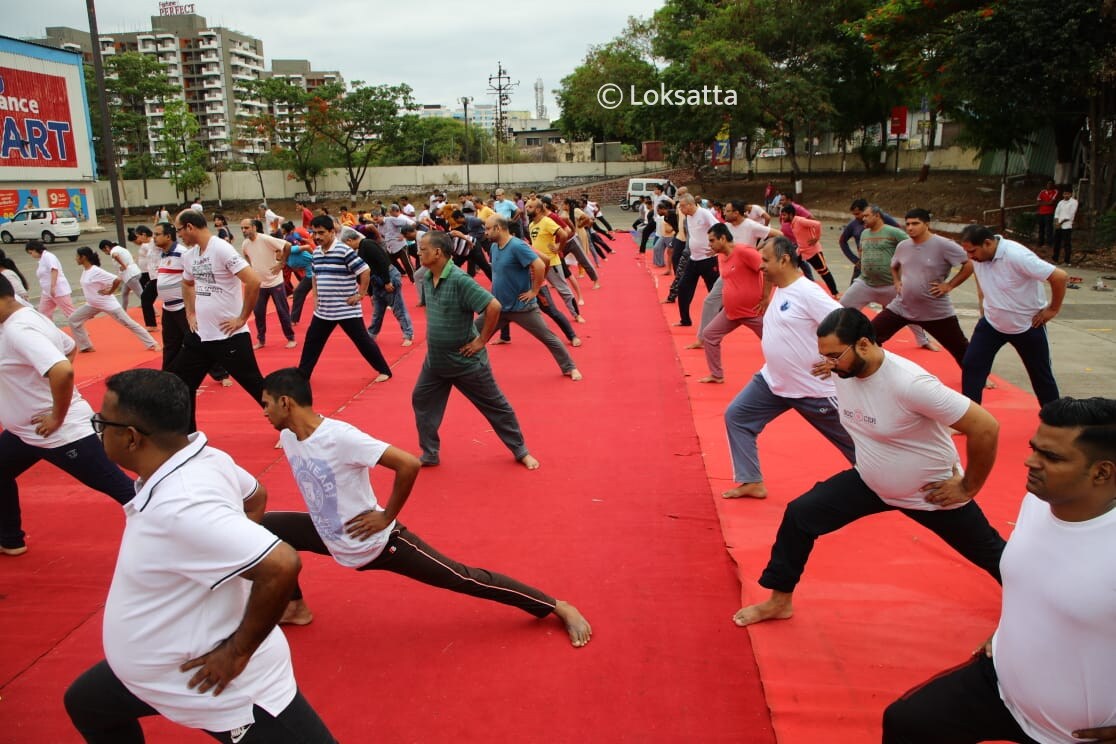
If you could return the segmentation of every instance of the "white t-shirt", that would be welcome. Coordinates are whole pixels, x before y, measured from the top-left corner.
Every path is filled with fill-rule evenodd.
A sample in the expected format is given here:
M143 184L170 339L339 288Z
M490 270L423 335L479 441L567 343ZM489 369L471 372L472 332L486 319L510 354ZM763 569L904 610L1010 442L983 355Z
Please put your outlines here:
M305 440L299 441L291 430L282 430L280 441L316 529L332 555L340 565L353 568L363 567L380 555L390 536L394 521L385 529L362 541L350 537L345 530L345 523L361 513L371 510L381 511L370 483L368 470L376 465L389 445L374 438L345 422L324 417L316 430Z
M1 269L0 273L11 283L16 295L27 301L29 295L28 290L18 275L13 271L9 269Z
M739 243L751 246L756 246L761 240L766 239L770 232L769 228L761 223L749 218L744 218L738 226L731 223L726 223L735 243Z
M1055 208L1054 217L1055 226L1059 229L1072 229L1078 205L1078 201L1073 197L1068 200L1064 199L1058 202Z
M140 273L140 269L128 248L118 245L114 245L109 254L118 268L118 274L122 283L126 283L132 279L138 277ZM123 264L123 268L119 267Z
M179 672L180 664L209 652L237 629L243 618L252 584L239 576L259 564L281 541L245 516L243 502L259 488L256 479L234 463L230 455L207 446L204 434L191 435L190 443L167 460L146 482L136 482L137 496L124 507L126 522L114 574L105 605L102 634L105 657L112 670L130 691L172 721L188 727L224 732L253 723L253 704L276 716L295 698L296 687L288 644L278 627L273 628L242 671L219 696L199 694L186 686L195 671Z
M811 374L812 367L821 360L817 342L817 326L827 315L841 306L817 284L802 276L785 288L774 288L770 302L763 318L763 336L761 341L765 362L760 372L774 394L787 398L832 398L835 392L832 380L819 378Z
M1054 271L1056 267L1040 258L1032 251L1019 243L997 236L999 243L994 257L989 261L973 261L974 272L982 290L984 314L989 324L999 332L1012 335L1023 333L1031 329L1033 316L1048 305L1044 285Z
M70 295L72 291L58 258L54 254L44 250L38 262L36 276L40 284L42 295L50 296L51 280L51 271L56 269L58 273L53 296L61 297Z
M285 241L258 232L255 241L245 239L242 244L242 250L251 265L260 276L261 282L261 288L271 288L280 285L283 281L283 270L282 253Z
M247 323L231 334L225 334L219 327L220 322L238 317L243 309L243 292L241 280L235 275L249 266L242 256L227 242L212 235L204 250L194 246L183 257L183 281L194 282L195 306L199 338L202 342L225 339L234 334L248 332Z
M106 312L111 312L122 308L114 294L102 295L99 291L103 289L110 289L118 278L98 266L91 266L84 269L79 281L87 304L95 309Z
M750 208L746 217L754 221L762 223L765 212L761 206L753 204Z
M415 216L415 207L409 203L401 206L401 212L405 215L413 219Z
M35 309L25 307L14 312L0 327L0 426L31 446L46 448L60 447L93 434L90 421L93 411L75 386L64 422L57 431L45 438L36 433L36 425L31 422L32 417L51 412L53 405L50 384L45 375L54 365L67 359L67 355L74 350L75 342Z
M686 232L690 254L690 259L694 261L707 259L712 255L708 239L708 230L719 221L711 211L703 207L698 207L692 216L685 217Z
M1001 698L1025 733L1042 744L1061 744L1080 740L1070 736L1073 730L1116 725L1116 648L1113 625L1116 620L1116 509L1086 522L1067 523L1054 517L1048 504L1029 492L1024 498L1015 527L1003 553L1000 566L1003 577L1002 612L992 645Z
M898 355L885 351L884 362L870 377L841 379L834 375L841 422L854 441L856 452L856 468L862 479L885 503L900 508L930 511L942 508L927 502L920 490L925 484L952 478L954 465L960 466L960 460L948 427L963 417L970 404L969 399L949 388L916 364ZM960 508L967 501L944 508Z
M151 239L137 247L137 262L142 273L148 275L151 279L157 274L160 252Z

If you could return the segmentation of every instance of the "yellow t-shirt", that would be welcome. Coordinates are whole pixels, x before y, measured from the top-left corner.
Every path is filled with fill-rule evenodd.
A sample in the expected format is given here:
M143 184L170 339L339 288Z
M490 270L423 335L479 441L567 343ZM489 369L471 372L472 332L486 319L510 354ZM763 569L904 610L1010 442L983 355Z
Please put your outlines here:
M541 220L529 222L529 228L532 248L547 262L548 266L560 266L561 260L558 254L558 245L556 235L560 229L558 224L553 220L544 216Z
M476 214L477 217L483 221L487 222L487 219L495 214L494 210L493 210L486 205L481 205Z

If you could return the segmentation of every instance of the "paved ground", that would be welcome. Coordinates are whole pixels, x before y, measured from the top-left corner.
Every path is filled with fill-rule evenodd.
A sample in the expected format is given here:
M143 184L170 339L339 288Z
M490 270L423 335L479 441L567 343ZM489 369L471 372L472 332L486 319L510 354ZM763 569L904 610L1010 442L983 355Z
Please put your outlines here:
M1098 278L1112 273L1074 267L1070 274L1083 278L1081 289L1069 289L1061 313L1049 324L1055 372L1062 393L1077 397L1100 396L1116 396L1116 307L1116 292L1100 292L1092 289ZM837 247L837 238L844 225L843 221L823 219L825 231L822 242L840 285L847 285L852 268ZM59 258L75 291L75 303L80 300L79 269L74 260L76 246L93 245L110 233L85 234L77 243L61 242L50 247ZM963 329L969 334L978 319L975 285L971 280L952 293ZM1025 389L1030 387L1025 371L1012 349L1006 347L997 358L993 373ZM34 275L35 263L25 251L21 242L3 246L30 281L32 301L37 302L39 291ZM619 229L631 226L635 214L606 206L605 213L613 226ZM1108 286L1116 288L1116 279L1103 280Z

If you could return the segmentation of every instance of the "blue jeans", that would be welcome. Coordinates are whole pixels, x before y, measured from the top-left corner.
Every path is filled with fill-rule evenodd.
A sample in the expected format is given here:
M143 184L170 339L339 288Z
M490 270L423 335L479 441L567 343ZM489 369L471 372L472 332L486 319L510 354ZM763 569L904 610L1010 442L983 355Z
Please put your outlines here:
M1025 367L1040 406L1060 397L1052 369L1046 326L1031 329L1019 334L1004 334L992 327L986 318L982 317L975 327L962 363L962 393L976 403L981 403L984 386L991 371L995 356L1004 345L1010 343L1018 353Z
M387 308L390 307L399 324L405 339L412 339L414 335L414 328L402 295L402 278L400 272L392 266L389 270L390 281L394 288L392 292L388 292L374 279L372 286L372 319L368 332L375 338L380 333Z
M89 487L104 493L122 505L132 500L136 493L132 479L108 459L99 439L90 426L90 435L56 448L41 448L26 443L9 431L0 432L0 546L12 548L24 547L24 533L21 527L21 513L16 478L40 460L45 460Z
M766 425L780 415L793 408L817 430L839 449L851 464L855 461L853 440L840 422L838 408L835 402L826 398L784 398L773 393L762 375L757 373L726 409L724 416L732 458L735 481L739 483L755 483L763 480L760 468L756 440Z

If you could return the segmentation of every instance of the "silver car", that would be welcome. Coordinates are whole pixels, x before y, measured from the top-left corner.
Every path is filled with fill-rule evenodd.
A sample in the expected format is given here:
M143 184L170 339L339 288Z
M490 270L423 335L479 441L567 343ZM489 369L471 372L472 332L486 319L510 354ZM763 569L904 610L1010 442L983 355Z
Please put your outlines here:
M76 242L80 234L80 225L72 211L65 208L31 208L19 211L12 217L11 221L0 224L0 239L4 243L10 243L16 240L40 239L45 243L52 243L58 238L64 237Z

